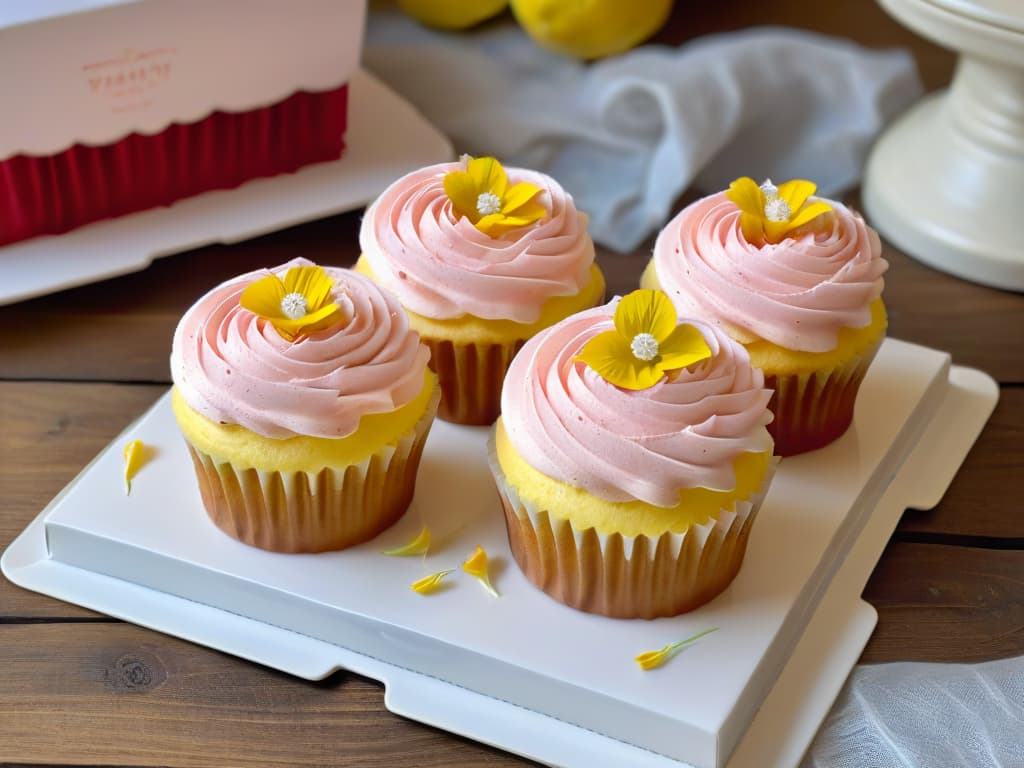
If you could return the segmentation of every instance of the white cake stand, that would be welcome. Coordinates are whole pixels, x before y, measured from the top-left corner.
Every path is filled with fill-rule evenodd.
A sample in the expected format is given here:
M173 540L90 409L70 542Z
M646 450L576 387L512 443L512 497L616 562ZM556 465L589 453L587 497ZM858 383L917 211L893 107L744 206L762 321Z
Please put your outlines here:
M961 52L951 88L922 100L879 139L867 163L863 192L865 209L876 227L897 246L927 264L969 280L1000 288L1024 291L1024 252L1020 231L1024 208L1024 0L878 0L881 6L902 23L941 45Z

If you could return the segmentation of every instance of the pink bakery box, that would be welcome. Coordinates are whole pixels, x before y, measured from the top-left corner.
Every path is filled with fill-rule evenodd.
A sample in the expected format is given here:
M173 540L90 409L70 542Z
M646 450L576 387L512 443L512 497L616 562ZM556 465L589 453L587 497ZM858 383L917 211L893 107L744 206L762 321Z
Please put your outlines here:
M88 223L172 203L214 189L233 189L248 180L293 172L306 165L336 160L344 153L348 119L348 82L358 68L366 13L365 0L215 0L185 4L155 0L43 0L35 3L0 3L0 102L5 116L0 122L0 246L40 235L63 233Z

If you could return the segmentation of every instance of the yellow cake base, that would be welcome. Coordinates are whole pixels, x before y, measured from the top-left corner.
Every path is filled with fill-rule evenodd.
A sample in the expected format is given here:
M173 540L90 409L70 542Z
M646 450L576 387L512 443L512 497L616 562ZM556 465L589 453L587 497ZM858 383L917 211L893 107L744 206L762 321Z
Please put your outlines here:
M692 525L702 525L725 509L731 509L736 502L751 497L760 487L772 461L769 453L742 453L734 463L736 487L729 491L716 491L703 488L682 489L678 505L666 509L640 500L617 502L600 499L581 489L548 477L534 468L521 457L509 441L503 422L499 418L494 429L495 456L503 475L523 499L538 508L547 510L552 517L572 520L576 528L593 530L602 535L617 533L628 536L659 536L665 532L683 533Z
M502 471L493 439L490 448L491 469L504 511L510 546L518 566L534 585L554 599L577 610L618 618L653 618L676 615L699 607L723 591L731 582L741 566L752 525L774 473L775 462L769 462L756 492L709 517L706 523L690 525L681 533L665 531L657 535L602 534L593 527L580 526L575 520L527 500Z
M543 305L539 319L532 323L518 323L510 320L488 319L467 315L452 319L436 320L407 310L411 327L419 333L422 341L431 349L430 368L437 373L442 393L438 414L444 420L467 425L490 425L500 413L501 386L509 364L524 342L540 331L579 311L598 305L604 301L605 279L595 263L591 268L589 281L578 294L551 298ZM365 257L361 256L354 268L372 279L376 279Z
M355 435L337 440L307 437L271 440L237 426L215 424L188 407L176 390L172 398L174 412L189 449L205 510L223 532L249 545L277 552L315 552L344 549L372 538L401 518L413 497L419 463L440 398L434 375L428 371L419 397L393 413L364 417ZM214 441L217 435L227 436L223 446Z

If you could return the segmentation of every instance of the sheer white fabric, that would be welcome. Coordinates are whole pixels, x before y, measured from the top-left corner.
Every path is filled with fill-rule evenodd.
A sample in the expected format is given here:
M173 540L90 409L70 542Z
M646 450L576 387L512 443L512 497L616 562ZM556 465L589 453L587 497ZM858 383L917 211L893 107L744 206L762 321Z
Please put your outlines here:
M739 176L815 179L822 195L833 196L858 182L868 148L879 130L922 93L911 57L903 51L871 52L844 40L789 29L760 28L697 39L678 48L648 45L589 66L540 49L513 23L489 25L478 32L448 34L430 31L385 6L370 13L364 65L405 97L452 139L458 153L493 154L509 164L543 170L557 178L591 217L591 233L598 243L619 251L631 251L666 222L680 193L694 182L698 189L717 191Z
M898 663L856 667L804 759L800 768L1021 768L1024 764L1024 656L974 665Z

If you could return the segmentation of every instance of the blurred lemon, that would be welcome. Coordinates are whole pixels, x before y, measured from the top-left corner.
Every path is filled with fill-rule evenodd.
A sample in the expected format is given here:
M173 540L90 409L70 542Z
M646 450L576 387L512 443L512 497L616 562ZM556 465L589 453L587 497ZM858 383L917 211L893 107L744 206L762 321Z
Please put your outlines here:
M450 30L459 30L468 28L498 14L508 6L508 0L399 0L398 4L400 9L426 26Z
M538 44L561 53L581 59L596 59L629 50L655 33L666 21L672 6L671 0L511 0L511 8L520 24Z

